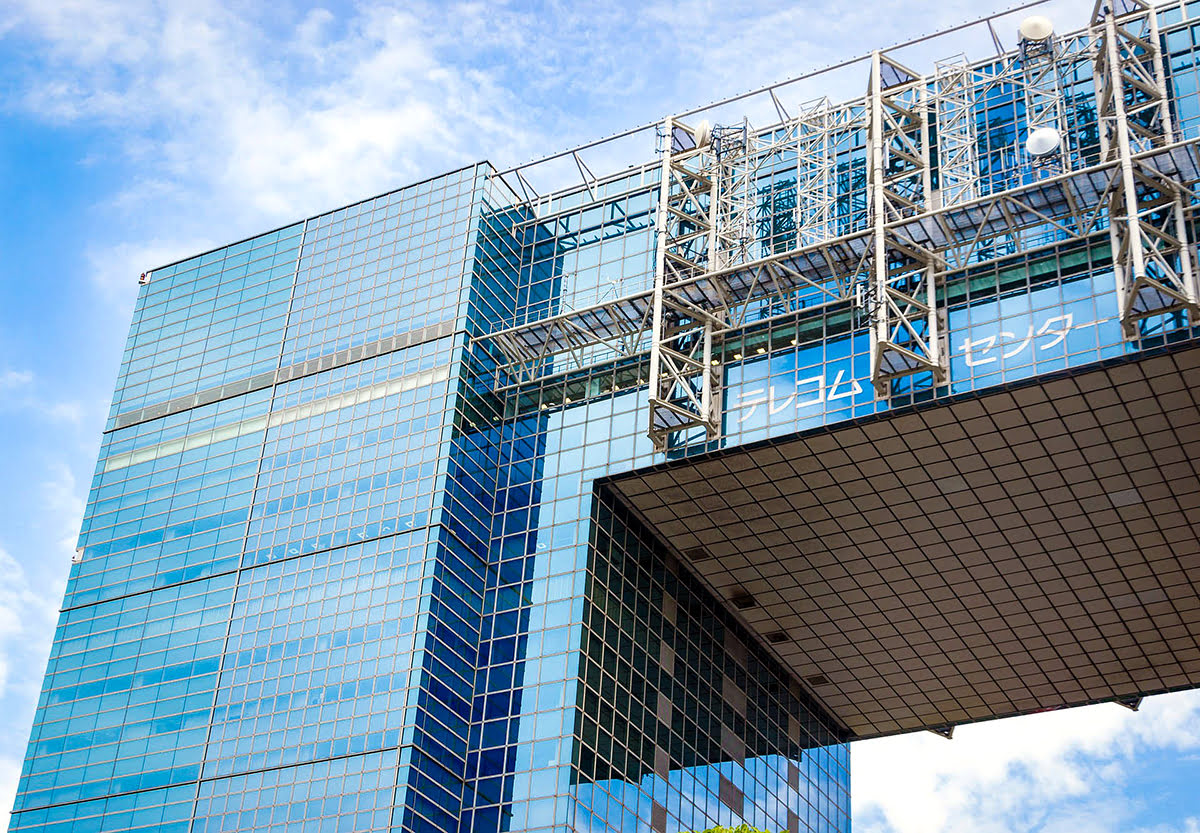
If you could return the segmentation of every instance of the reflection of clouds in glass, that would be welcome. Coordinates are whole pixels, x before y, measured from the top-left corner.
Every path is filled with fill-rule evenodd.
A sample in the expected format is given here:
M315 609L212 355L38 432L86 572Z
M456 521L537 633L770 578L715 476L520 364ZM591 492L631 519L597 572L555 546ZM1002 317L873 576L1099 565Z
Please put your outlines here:
M874 395L869 382L868 338L864 334L807 344L766 358L747 361L729 368L726 381L726 433L731 444L789 433L839 421L875 410Z
M947 311L947 344L951 385L937 395L960 393L1073 366L1080 366L1138 349L1137 343L1125 341L1116 317L1116 301L1111 271L1051 284L1028 291L1021 289L1002 295L975 295ZM725 382L725 440L729 446L831 424L890 408L886 400L876 401L870 381L869 337L864 330L851 335L813 342L728 366ZM1143 324L1143 336L1153 338L1185 325L1169 317ZM897 382L898 392L909 390L903 378Z
M613 779L570 787L571 712L548 687L576 676L579 669L561 667L563 623L580 621L580 611L570 606L581 597L587 561L587 532L578 519L591 516L593 479L658 461L645 435L644 390L637 390L571 404L548 414L540 523L534 535L533 564L528 591L535 604L530 620L525 683L540 690L517 705L519 763L512 790L513 827L571 823L578 831L653 831L656 813L670 831L703 830L718 824L747 824L765 830L787 829L793 812L801 830L836 831L849 825L840 809L848 805L848 751L835 748L809 750L796 762L789 778L787 759L765 756L736 766L731 763L675 770L665 779L630 770L631 782ZM951 393L978 389L1072 365L1083 365L1127 350L1116 323L1111 274L1046 284L1000 297L995 286L971 294L948 312L946 342L951 364ZM886 399L877 401L869 379L869 337L864 330L755 357L726 368L724 436L719 444L727 447L868 415L892 407ZM740 815L720 800L722 776L731 804L738 805L737 790L743 794ZM571 804L554 804L551 796L571 790ZM539 613L542 602L556 609L553 616Z
M1117 317L1117 308L1112 273L1105 273L1040 287L1029 292L1019 291L998 299L975 301L952 308L948 315L951 391L957 393L1062 369L1069 366L1079 366L1140 349L1137 343L1124 340ZM1152 338L1178 328L1184 323L1168 317L1143 324L1143 335Z
M950 378L955 392L1031 376L1071 365L1080 365L1103 358L1102 346L1122 343L1121 329L1114 318L1101 312L1111 302L1115 312L1111 287L1097 287L1092 280L1084 279L1008 295L995 301L956 307L949 311Z
M652 833L651 821L654 803L668 808L666 831L673 833L706 830L717 825L734 827L743 823L762 830L789 830L789 811L798 817L801 829L833 831L848 829L848 817L833 808L845 804L848 791L848 753L844 748L833 747L805 752L795 761L776 755L748 759L743 765L730 762L672 770L666 780L650 773L635 783L613 780L578 785L572 790L576 801L574 829L591 833ZM745 796L742 814L736 814L719 799L721 777L728 779ZM789 769L796 774L789 778Z
M652 447L644 432L642 391L631 391L611 397L587 400L544 415L545 427L537 439L545 444L539 473L539 522L529 530L531 560L524 593L529 604L520 659L524 697L513 704L515 763L509 805L511 812L510 829L525 829L564 823L569 819L566 801L556 797L567 792L571 776L579 659L578 640L584 604L593 480L654 462ZM652 803L648 797L640 813L649 820ZM589 829L580 821L579 829Z

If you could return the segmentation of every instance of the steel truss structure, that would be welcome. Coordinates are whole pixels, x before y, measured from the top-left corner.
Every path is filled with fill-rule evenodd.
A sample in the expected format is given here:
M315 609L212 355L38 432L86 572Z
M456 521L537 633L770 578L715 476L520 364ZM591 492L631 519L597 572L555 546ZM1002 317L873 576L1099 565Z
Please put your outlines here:
M741 247L749 235L749 206L719 198L722 191L733 193L736 175L726 160L739 151L725 146L726 134L714 135L706 122L694 128L669 118L664 125L660 184L656 222L656 266L652 304L649 385L649 420L651 436L669 436L676 431L702 426L709 437L718 434L720 414L720 368L713 366L714 340L719 340L728 326L720 311L722 298L718 295L696 303L678 288L712 270L720 256L717 252ZM729 145L736 146L740 138L728 137Z
M932 192L930 89L917 74L877 51L872 56L868 102L869 120L867 129L869 218L871 232L869 252L868 314L870 323L872 380L878 395L887 396L891 380L924 371L933 372L937 385L945 381L945 368L936 301L936 257L932 249L917 246L896 233L894 223L928 212Z
M1102 158L1119 166L1109 197L1110 227L1120 318L1127 339L1136 337L1138 320L1184 309L1193 319L1200 308L1192 249L1189 244L1185 214L1191 201L1182 180L1148 163L1143 155L1175 141L1156 13L1141 0L1136 0L1144 14L1118 19L1112 12L1093 22L1098 44L1095 69Z
M723 340L777 305L787 310L829 303L857 307L870 334L871 377L877 396L888 397L914 385L937 386L946 382L945 310L938 306L938 290L948 276L995 259L1108 234L1111 239L1123 332L1134 339L1141 319L1177 311L1200 316L1194 253L1187 234L1200 173L1197 140L1182 141L1173 130L1155 9L1141 0L1122 0L1118 9L1097 7L1089 30L1021 44L1012 52L975 66L960 60L941 62L925 77L879 51L871 53L867 95L850 103L809 102L790 117L775 100L783 121L765 130L668 119L661 125L654 289L483 336L504 355L503 384L522 384L596 362L597 348L608 350L602 360L649 356L649 434L657 449L720 435ZM1003 180L981 173L975 103L999 86L1010 90L1026 111L1016 146L1001 154L1013 164ZM866 215L838 210L839 182L853 135L865 136ZM1096 116L1077 111L1064 92L1063 79L1087 70L1096 80ZM1057 152L1034 159L1025 151L1024 136L1046 126L1066 138ZM792 182L788 202L773 201L784 176ZM1080 139L1089 129L1096 140L1089 147Z
M939 150L939 180L938 201L941 206L948 206L970 201L978 196L979 180L975 102L976 80L965 54L936 64L935 86L938 91L936 117L938 126Z
M1051 175L1069 169L1071 160L1070 146L1072 138L1063 91L1062 71L1072 63L1064 51L1064 45L1058 36L1052 34L1040 41L1022 37L1018 49L1025 108L1025 119L1028 132L1048 128L1058 132L1067 146L1054 152L1039 156L1032 156L1025 147L1020 148L1033 176Z

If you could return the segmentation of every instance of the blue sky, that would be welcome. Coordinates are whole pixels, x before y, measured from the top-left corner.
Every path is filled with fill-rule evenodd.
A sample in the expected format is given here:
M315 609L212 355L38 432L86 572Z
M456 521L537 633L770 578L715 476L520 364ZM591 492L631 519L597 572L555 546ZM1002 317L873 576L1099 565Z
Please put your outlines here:
M485 157L503 167L965 20L980 12L969 0L814 5L791 2L373 2L320 6L191 0L0 0L0 429L0 713L0 813L10 804L140 271ZM860 744L853 749L856 830L874 833L985 831L1200 833L1200 695L1189 693L1152 698L1137 715L1112 704L963 728L951 742L926 734ZM1084 25L1090 1L1057 0L1050 12L1068 28ZM865 78L828 79L833 97L860 92ZM947 43L917 60L943 57L964 47ZM997 27L1010 41L1016 19Z

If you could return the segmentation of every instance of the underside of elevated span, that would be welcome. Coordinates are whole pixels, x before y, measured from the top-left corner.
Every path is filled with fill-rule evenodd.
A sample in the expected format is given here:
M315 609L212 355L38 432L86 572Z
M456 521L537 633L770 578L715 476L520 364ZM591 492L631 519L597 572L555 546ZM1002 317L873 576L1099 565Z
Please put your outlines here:
M736 449L666 463L604 482L766 643L852 737L860 739L1105 701L1135 702L1141 696L1200 685L1200 350L1195 344L925 404Z

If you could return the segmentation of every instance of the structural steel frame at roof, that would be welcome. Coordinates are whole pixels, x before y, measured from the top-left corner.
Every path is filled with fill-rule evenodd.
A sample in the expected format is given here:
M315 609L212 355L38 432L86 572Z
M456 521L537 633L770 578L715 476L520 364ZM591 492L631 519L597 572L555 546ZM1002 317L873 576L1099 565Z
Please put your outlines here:
M1089 30L1043 41L1022 40L1019 48L985 64L941 63L932 76L922 76L882 52L872 52L867 97L841 105L813 101L791 118L768 87L783 121L762 131L668 118L661 124L655 270L653 289L481 336L505 357L496 386L523 384L595 361L596 347L608 348L608 360L650 355L648 432L660 450L696 437L716 438L721 422L720 344L726 333L742 328L765 302L853 304L871 331L871 375L878 397L891 396L894 380L917 376L936 386L947 380L944 310L939 309L937 287L957 271L998 258L1108 235L1113 249L1121 320L1127 337L1135 336L1139 320L1175 311L1200 312L1194 256L1188 234L1200 172L1197 139L1181 140L1172 123L1155 8L1137 0L1124 0L1118 9L1096 9ZM990 191L973 156L972 95L1001 82L1021 90L1029 128L1050 127L1065 137L1062 148L1046 157L1023 156L1016 186ZM832 219L833 151L837 139L859 129L867 135L867 224L840 236ZM760 174L791 154L796 157L795 235L784 244L756 236L751 218ZM1093 159L1078 147L1079 125L1063 102L1062 79L1083 65L1095 78L1099 136ZM593 197L595 177L576 152L572 153ZM512 170L525 194L535 200L519 168ZM933 122L938 122L940 148L934 149Z

